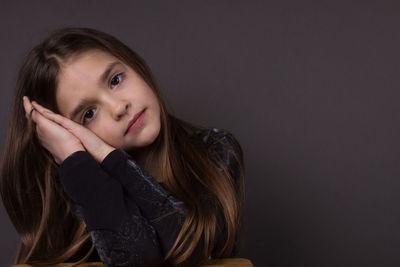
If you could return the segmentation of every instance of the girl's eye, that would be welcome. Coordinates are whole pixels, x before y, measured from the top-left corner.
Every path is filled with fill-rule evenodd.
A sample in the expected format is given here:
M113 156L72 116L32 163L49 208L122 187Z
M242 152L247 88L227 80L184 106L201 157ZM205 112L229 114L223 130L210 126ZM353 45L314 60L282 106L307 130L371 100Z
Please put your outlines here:
M89 122L90 122L94 115L94 112L90 112L94 109L93 108L89 108L91 109L86 110L83 115L82 121L82 125L84 125L88 123L86 119L88 116L86 115L89 115Z
M110 83L110 87L113 88L119 84L121 81L122 83L122 79L123 73L120 73L116 75L111 78Z

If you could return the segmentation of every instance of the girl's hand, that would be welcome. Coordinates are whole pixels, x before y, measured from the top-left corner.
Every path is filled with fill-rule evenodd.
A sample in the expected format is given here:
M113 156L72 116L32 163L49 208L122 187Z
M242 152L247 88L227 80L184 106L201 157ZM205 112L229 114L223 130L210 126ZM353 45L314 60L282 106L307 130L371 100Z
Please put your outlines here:
M24 96L24 106L26 113L26 117L33 120L36 124L36 130L41 143L53 156L57 164L59 164L65 160L68 156L77 151L87 151L94 157L97 162L101 163L108 154L115 149L115 148L107 144L93 132L79 124L63 116L41 106L34 101L30 102L28 98ZM31 117L29 114L32 108L35 110L31 112Z

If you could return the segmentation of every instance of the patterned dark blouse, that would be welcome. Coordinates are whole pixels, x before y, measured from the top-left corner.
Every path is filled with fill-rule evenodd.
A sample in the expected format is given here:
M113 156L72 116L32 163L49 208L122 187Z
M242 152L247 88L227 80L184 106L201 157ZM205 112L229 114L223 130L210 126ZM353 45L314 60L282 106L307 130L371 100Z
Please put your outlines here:
M163 256L167 253L172 246L182 226L187 213L183 203L175 198L159 183L143 169L122 149L115 149L106 156L100 165L87 151L78 151L73 153L60 164L59 171L60 178L65 191L76 204L75 215L84 220L91 237L74 257L70 258L69 262L80 259L87 253L93 241L95 248L87 262L102 261L107 267L122 266L168 266L169 263L162 263ZM239 179L239 164L227 149L229 145L242 156L242 151L236 139L230 134L218 129L214 128L203 132L196 132L206 146L210 153L217 153L232 173L238 187L240 186ZM203 250L199 244L190 258L179 266L197 266ZM237 256L238 239L236 239L236 246L230 257ZM210 255L211 259L215 255Z

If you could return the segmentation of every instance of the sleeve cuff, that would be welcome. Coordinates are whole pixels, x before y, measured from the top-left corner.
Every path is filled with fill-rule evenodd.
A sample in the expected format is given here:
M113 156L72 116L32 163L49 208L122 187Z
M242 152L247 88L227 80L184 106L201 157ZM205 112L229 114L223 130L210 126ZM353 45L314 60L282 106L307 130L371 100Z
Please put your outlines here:
M90 155L87 151L79 150L78 150L69 155L59 166L59 172L62 173L71 168L76 164L76 160L74 159L81 158L86 158L86 159L91 156Z
M105 157L101 163L100 162L101 167L106 168L111 167L117 163L122 157L123 156L122 152L120 148L118 148L112 151Z
M111 175L117 175L121 173L126 167L125 164L126 166L127 159L134 161L130 156L130 155L120 148L117 148L109 153L103 160L100 165L103 169Z

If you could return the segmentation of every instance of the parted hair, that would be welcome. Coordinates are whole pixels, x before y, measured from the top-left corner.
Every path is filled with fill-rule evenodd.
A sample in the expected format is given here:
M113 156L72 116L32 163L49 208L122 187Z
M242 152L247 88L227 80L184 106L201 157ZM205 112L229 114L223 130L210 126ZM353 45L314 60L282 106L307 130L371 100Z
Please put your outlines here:
M56 102L55 92L62 62L77 54L93 49L99 49L116 57L137 72L151 88L159 101L161 125L160 134L148 148L149 152L144 167L150 162L157 161L163 175L163 185L175 197L185 203L188 213L177 238L171 249L166 254L164 260L172 264L178 264L185 261L193 252L197 244L203 248L202 262L208 264L208 256L227 257L231 254L242 223L244 200L244 174L243 153L240 145L231 133L227 132L232 141L230 146L218 139L214 140L215 144L222 143L239 165L239 178L234 178L232 172L217 153L211 153L203 143L193 138L193 133L211 128L198 125L179 119L168 111L153 74L144 60L133 50L111 35L97 30L86 28L63 28L55 31L30 51L20 69L11 105L0 171L0 190L3 202L11 221L20 237L20 244L13 264L30 264L34 266L50 266L66 261L74 255L90 237L84 221L76 217L73 212L74 203L64 191L58 175L58 166L50 153L40 143L36 134L35 123L31 120L26 119L22 99L24 95L59 114ZM86 261L95 247L93 243L87 254L81 259L69 266L75 266ZM199 187L205 194L199 194Z

